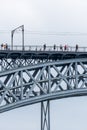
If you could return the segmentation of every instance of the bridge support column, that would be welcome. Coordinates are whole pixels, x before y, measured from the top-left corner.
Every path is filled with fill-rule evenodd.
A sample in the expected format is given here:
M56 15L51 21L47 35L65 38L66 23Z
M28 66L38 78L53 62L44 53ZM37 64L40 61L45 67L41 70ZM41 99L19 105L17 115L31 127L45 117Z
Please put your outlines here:
M50 101L48 100L49 101L41 102L41 130L50 130Z

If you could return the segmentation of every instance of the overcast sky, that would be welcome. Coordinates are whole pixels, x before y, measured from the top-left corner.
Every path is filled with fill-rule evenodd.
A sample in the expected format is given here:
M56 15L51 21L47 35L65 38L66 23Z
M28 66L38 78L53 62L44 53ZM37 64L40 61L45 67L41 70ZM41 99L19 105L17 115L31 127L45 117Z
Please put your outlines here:
M10 39L11 41L10 33L13 29L21 25L25 25L25 45L29 45L33 44L37 45L41 45L45 43L48 45L53 45L54 43L58 45L63 44L63 45L67 43L67 44L72 45L79 44L79 46L87 46L87 35L75 35L76 32L77 33L87 33L87 0L0 0L0 43L6 43L10 45ZM76 98L71 98L58 100L54 101L51 102L51 130L87 130L87 97L82 97L78 98L74 97ZM29 106L21 108L16 109L11 111L0 114L0 130L40 130L40 104L36 104L36 105ZM21 34L19 34L21 33L15 34L14 45L20 44L21 46ZM57 34L57 35L43 35L41 34L42 32L47 33ZM31 31L36 32L40 32L40 34L34 34L30 34ZM61 32L65 34L68 32L68 35L58 35ZM70 35L70 33L73 33L74 35ZM28 34L26 33L28 30Z
M60 43L64 45L66 43L70 45L74 45L77 43L81 46L83 45L84 47L87 42L87 34L85 35L65 35L66 36L60 35L40 35L34 34L36 35L29 33L30 34L26 34L26 30L31 31L47 32L52 33L65 32L65 33L66 34L66 32L76 33L87 33L87 16L86 17L87 11L87 1L85 0L13 0L0 0L0 30L7 30L2 33L2 31L0 31L1 35L0 40L1 43L6 42L9 44L10 44L10 39L11 39L10 35L10 31L19 26L23 24L25 27L25 45L38 44L42 44L46 43L48 45L53 45L54 43L58 45L60 44ZM21 44L21 37L19 34L22 34L20 33L18 34L16 34L15 35L14 44ZM16 35L18 35L19 38L18 40L16 37Z

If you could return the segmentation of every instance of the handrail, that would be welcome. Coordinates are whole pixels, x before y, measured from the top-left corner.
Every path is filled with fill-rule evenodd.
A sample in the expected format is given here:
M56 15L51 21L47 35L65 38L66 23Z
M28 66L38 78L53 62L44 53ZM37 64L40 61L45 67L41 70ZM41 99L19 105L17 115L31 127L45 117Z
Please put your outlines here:
M67 51L74 52L72 51L76 52L75 51L83 52L87 52L87 47L78 47L76 50L76 47L72 46L68 46L65 50L65 46L60 47L62 46L46 46L45 48L43 44L43 46L39 45L25 45L24 48L20 45L14 45L12 49L11 46L7 45L3 45L3 47L1 44L0 49L1 50L9 50L13 51L11 50L16 51L23 51L21 50L26 51Z

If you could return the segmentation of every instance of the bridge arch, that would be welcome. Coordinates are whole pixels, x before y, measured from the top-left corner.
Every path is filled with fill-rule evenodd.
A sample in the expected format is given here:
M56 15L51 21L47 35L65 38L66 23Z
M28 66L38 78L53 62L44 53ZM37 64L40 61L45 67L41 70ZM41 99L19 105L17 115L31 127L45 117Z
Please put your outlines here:
M41 130L50 130L50 100L60 99L65 98L77 96L86 96L87 94L87 58L81 58L69 59L63 58L65 59L54 61L56 60L52 61L43 62L35 64L23 66L18 65L20 64L15 63L15 65L12 69L12 67L6 70L4 68L0 73L0 113L14 109L20 107L41 102Z
M75 59L67 60L63 60L54 62L42 63L30 66L23 67L15 69L4 71L0 73L0 112L8 111L9 110L26 105L35 104L33 103L48 101L46 100L51 100L63 98L76 96L80 96L87 95L87 59L85 58L81 59L79 59L73 60Z

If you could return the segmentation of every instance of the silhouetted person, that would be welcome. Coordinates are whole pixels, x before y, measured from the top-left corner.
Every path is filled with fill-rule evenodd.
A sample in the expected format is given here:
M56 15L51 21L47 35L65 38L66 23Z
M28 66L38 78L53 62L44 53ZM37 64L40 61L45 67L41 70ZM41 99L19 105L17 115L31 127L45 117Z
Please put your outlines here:
M60 46L60 50L64 51L63 50L63 48L61 44Z
M53 46L54 50L56 49L56 45L54 43L54 48Z
M64 49L65 50L67 50L67 46L65 44Z
M3 44L1 44L1 51L3 47Z
M76 51L78 51L78 45L76 43Z
M6 43L5 47L7 51L8 48L8 45Z
M43 47L44 50L46 50L46 44L44 44Z

